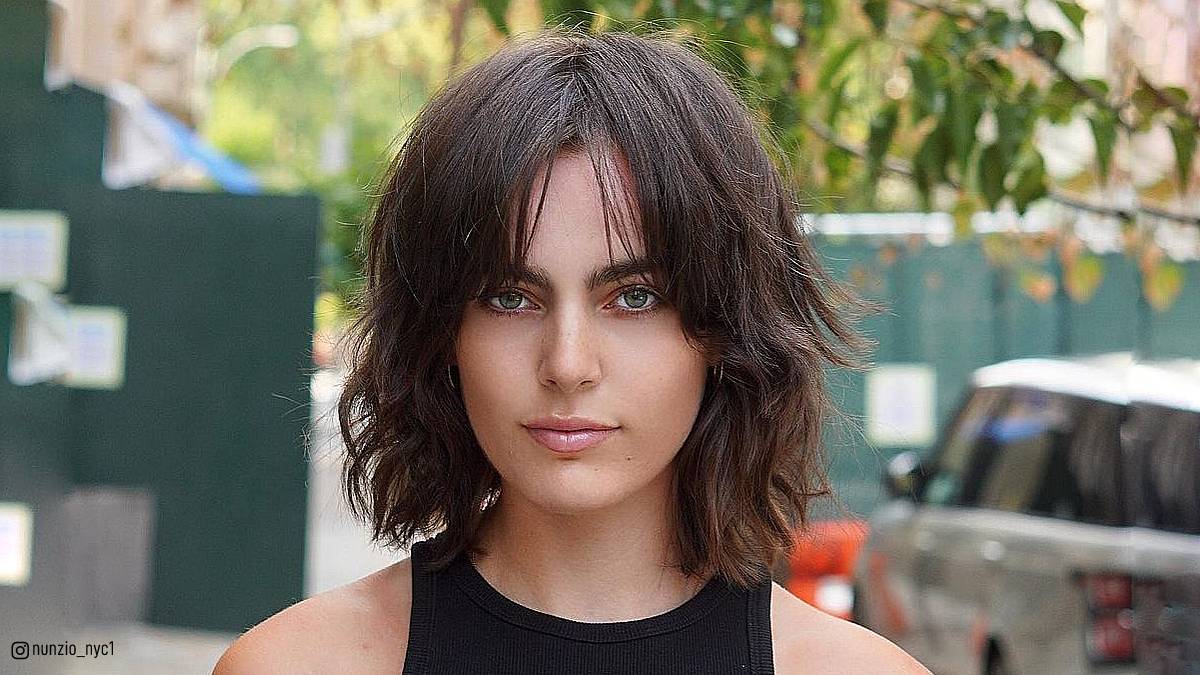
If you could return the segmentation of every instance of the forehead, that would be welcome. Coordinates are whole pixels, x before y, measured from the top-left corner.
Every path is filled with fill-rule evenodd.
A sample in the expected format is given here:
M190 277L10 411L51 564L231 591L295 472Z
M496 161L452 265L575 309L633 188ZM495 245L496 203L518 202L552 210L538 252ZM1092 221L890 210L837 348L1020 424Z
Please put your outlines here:
M587 277L588 286L594 286L620 271L626 274L652 274L654 265L648 262L629 170L622 155L600 151L580 149L562 152L534 174L528 197L515 217L521 224L514 233L514 239L521 236L524 246L517 262L523 262L522 277L543 281L548 277L562 275Z
M565 266L573 262L603 258L609 260L642 257L645 253L627 168L622 172L623 160L607 155L595 158L581 151L560 154L548 169L543 167L535 177L526 209L527 252L529 264Z
M470 277L483 287L503 285L517 281L555 281L546 285L584 284L592 288L602 279L613 280L614 270L604 268L625 263L626 276L638 275L652 283L666 283L661 237L649 237L637 196L640 192L623 154L609 143L593 142L561 146L549 160L521 175L507 188L507 205L496 213L507 212L507 218L488 220L498 238L487 236L474 241L475 259L483 263Z

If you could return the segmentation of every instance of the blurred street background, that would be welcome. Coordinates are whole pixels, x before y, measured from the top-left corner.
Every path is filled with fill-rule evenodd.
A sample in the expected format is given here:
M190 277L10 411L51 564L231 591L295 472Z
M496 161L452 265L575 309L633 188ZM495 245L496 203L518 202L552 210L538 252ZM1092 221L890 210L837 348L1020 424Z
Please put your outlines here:
M296 601L361 577L407 555L374 547L341 502L336 402L347 367L338 349L360 284L358 239L377 179L414 116L447 78L543 25L583 25L595 30L662 28L698 40L772 131L771 150L792 172L806 231L837 278L889 309L860 325L879 344L868 373L830 373L831 393L844 415L828 422L827 453L837 498L815 504L816 521L774 573L780 583L815 606L883 633L938 673L1200 673L1200 170L1200 2L1192 0L0 0L0 540L0 673L206 673L237 634ZM68 643L80 656L21 656L22 648Z

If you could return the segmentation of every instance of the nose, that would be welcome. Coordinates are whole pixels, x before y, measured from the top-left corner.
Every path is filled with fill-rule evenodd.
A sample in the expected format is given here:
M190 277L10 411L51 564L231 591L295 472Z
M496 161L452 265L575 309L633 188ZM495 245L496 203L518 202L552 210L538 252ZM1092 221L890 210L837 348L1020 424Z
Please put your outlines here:
M546 332L543 336L543 351L540 362L538 375L540 383L544 386L569 393L593 387L600 381L599 337L596 333L594 322L585 309L579 308L563 307L552 314L552 320L546 323Z

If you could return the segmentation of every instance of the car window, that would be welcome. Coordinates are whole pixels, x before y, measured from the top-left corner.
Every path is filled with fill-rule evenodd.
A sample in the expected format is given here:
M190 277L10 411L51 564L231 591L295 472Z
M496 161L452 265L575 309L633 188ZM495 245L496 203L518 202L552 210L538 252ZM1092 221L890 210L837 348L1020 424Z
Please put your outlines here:
M1005 424L1020 431L1003 435L996 444L998 458L984 480L979 501L981 506L1098 524L1122 525L1125 521L1121 458L1121 423L1125 415L1125 407L1121 405L1059 394L1025 390L1013 394L1014 406L1007 410Z
M937 469L926 490L926 502L987 508L1118 526L1125 521L1125 494L1121 469L1121 423L1125 415L1125 406L1027 388L996 388L979 390L965 406L945 444Z
M1200 412L1183 410L1142 403L1134 404L1126 428L1125 466L1128 501L1132 524L1200 535Z
M980 435L989 423L995 410L1000 406L1007 394L1007 390L999 387L979 388L970 394L953 419L937 454L932 473L923 489L922 501L933 504L953 504L959 501L963 476Z
M1068 397L1039 390L1015 389L981 434L965 476L960 503L1009 511L1027 511L1047 483L1045 476L1053 473L1062 474L1076 407L1075 402ZM1061 501L1051 509L1074 510L1070 503ZM1068 493L1067 497L1070 501L1075 495Z
M1093 400L1079 399L1064 466L1058 467L1047 473L1041 500L1031 504L1031 512L1061 516L1057 504L1069 504L1070 497L1076 497L1073 517L1084 522L1111 525L1124 525L1128 523L1121 439L1121 426L1128 413L1127 406Z

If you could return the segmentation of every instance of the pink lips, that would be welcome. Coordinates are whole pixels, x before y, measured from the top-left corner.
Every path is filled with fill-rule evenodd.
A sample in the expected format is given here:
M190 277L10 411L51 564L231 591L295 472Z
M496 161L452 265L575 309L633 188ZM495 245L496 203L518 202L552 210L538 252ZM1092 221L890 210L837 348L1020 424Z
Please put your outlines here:
M560 453L574 453L598 445L616 432L618 428L598 429L584 429L565 431L541 428L527 427L528 431L535 440L552 451Z

